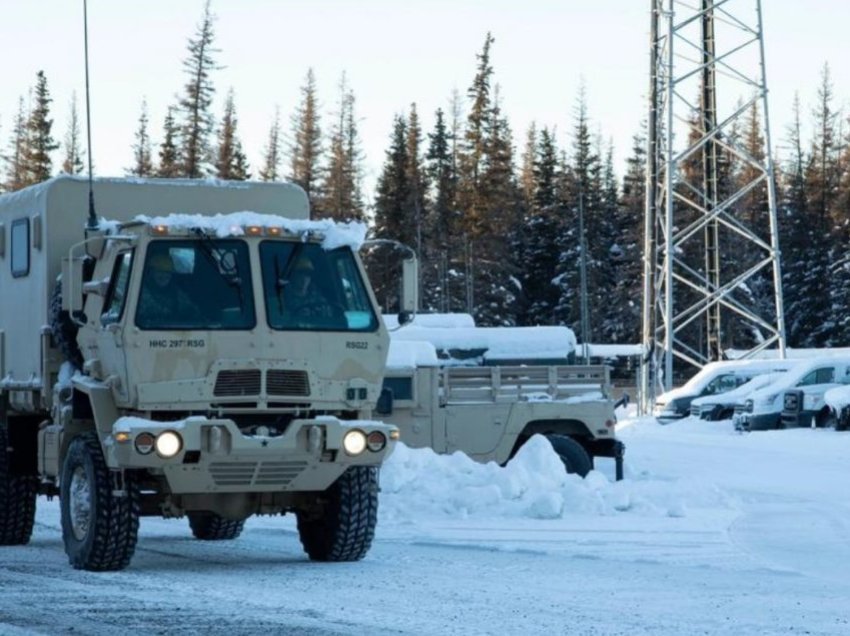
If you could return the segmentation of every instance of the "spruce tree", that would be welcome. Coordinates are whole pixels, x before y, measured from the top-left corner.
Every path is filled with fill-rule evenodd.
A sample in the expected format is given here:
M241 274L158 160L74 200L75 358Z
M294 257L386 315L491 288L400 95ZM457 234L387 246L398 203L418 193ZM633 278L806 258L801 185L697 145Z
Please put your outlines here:
M13 123L9 145L9 152L3 156L6 177L3 184L6 191L15 191L27 186L27 180L25 158L27 142L27 132L26 125L28 118L23 97L20 97L18 111Z
M154 171L151 152L151 142L148 130L148 125L149 121L148 116L147 102L143 99L137 128L135 135L135 141L132 148L134 164L128 171L130 175L141 177L147 177L153 175Z
M335 122L332 128L330 137L328 162L323 171L319 197L316 206L318 215L338 220L363 219L364 213L360 183L361 150L354 112L355 97L343 74L339 86L339 99Z
M425 231L427 178L422 161L422 133L415 102L411 105L408 120L406 140L406 153L407 157L406 178L409 187L408 200L405 205L412 217L414 225L414 241L412 245L421 259L423 255L423 235Z
M159 163L155 176L167 178L174 178L182 176L182 170L180 162L178 143L179 139L179 132L174 115L176 110L173 106L168 108L164 121L163 128L163 140L160 145L159 152Z
M303 188L307 194L312 207L319 197L318 187L319 171L322 150L321 143L321 133L316 81L313 70L309 68L304 84L301 89L302 98L299 106L292 118L292 139L289 150L290 160L290 170L288 178Z
M250 177L247 162L237 130L238 125L233 90L230 89L226 98L224 114L218 132L218 140L215 164L216 176L221 179L230 180L245 180Z
M214 26L215 16L211 11L210 0L207 0L201 22L197 27L195 36L189 39L187 47L188 55L182 64L187 78L184 88L184 94L179 103L182 117L180 159L181 176L192 178L201 178L210 171L207 165L211 157L209 140L214 128L214 120L210 110L215 90L211 78L211 73L219 68L214 59L214 55L219 52L214 46Z
M43 71L38 71L33 96L34 102L26 124L26 142L24 153L25 184L29 185L42 182L50 178L52 171L52 164L51 153L60 146L54 140L52 134L53 121L50 117L50 104L52 100L50 96L46 77Z
M280 117L279 108L276 108L274 118L271 126L269 130L268 139L265 147L263 167L259 172L259 176L262 181L278 181L280 178L280 165L281 161L280 152Z
M430 311L448 312L451 307L459 306L457 298L452 299L452 291L457 291L457 286L451 286L451 258L459 252L456 231L458 221L456 205L456 194L457 176L452 152L453 136L447 128L443 111L439 108L435 114L434 131L428 134L428 148L425 155L429 194L424 224L425 246L423 250L429 260L419 268L422 281L422 300L423 308Z
M375 216L374 237L394 240L410 246L415 244L414 222L409 207L411 188L408 179L409 171L407 123L403 115L397 115L394 119L390 145L377 184L377 191L374 208ZM398 256L391 249L379 248L368 255L367 262L377 298L385 313L397 312L399 308L397 304Z
M84 171L83 159L84 152L81 147L81 137L80 125L77 106L76 93L73 93L69 109L68 127L66 133L64 143L64 157L62 165L62 172L66 174L79 174Z

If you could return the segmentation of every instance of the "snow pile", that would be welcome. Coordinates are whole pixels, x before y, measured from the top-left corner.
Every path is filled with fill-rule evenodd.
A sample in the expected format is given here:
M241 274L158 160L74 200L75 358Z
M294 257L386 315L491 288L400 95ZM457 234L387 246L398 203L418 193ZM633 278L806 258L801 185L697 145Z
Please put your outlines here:
M824 395L824 402L833 409L836 413L840 413L841 410L850 403L850 386L840 386L827 390Z
M438 517L458 519L477 518L510 518L555 519L581 515L603 516L625 513L666 517L683 517L690 508L729 508L729 498L716 488L693 481L656 481L643 477L616 482L597 471L592 471L585 479L565 472L562 462L545 437L537 435L529 440L504 468L494 463L480 464L461 453L441 456L429 449L411 449L400 443L381 469L381 522L396 523L413 523L418 519Z
M174 214L152 217L144 215L137 216L134 220L152 225L161 225L184 231L197 228L220 237L241 236L245 234L244 227L255 226L265 228L280 228L289 233L300 235L305 241L310 233L323 236L322 246L328 250L348 245L355 250L359 249L366 237L367 228L366 224L358 222L337 223L329 219L314 221L288 219L283 217L247 211L209 216L198 214Z

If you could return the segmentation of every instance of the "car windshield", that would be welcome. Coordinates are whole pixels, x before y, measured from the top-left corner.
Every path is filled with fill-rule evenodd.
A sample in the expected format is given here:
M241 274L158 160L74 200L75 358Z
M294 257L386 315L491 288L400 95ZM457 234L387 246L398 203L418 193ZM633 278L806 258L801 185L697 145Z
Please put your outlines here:
M239 240L215 240L204 237L196 240L153 240L147 248L135 324L143 330L179 329L184 330L251 330L256 324L255 311L251 285L250 262L246 242Z
M316 243L297 243L289 241L265 241L259 246L266 308L269 324L273 329L288 330L372 332L378 328L378 322L351 249L347 247L326 250Z

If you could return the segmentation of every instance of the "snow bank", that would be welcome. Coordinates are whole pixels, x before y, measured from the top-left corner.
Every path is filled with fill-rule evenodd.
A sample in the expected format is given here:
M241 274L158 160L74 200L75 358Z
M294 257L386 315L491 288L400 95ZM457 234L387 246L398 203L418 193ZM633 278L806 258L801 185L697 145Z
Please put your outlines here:
M441 456L429 449L413 449L399 443L381 470L381 498L380 513L384 523L414 523L417 519L438 517L458 519L476 518L510 518L555 519L581 515L613 515L627 513L654 516L681 517L691 508L729 507L728 497L716 488L692 481L673 482L644 479L613 481L600 472L592 471L585 479L566 473L561 461L545 438L538 435L531 438L505 467L492 463L480 464L461 453Z
M248 211L210 216L195 214L172 214L154 217L139 215L134 220L152 225L162 225L179 230L198 228L220 237L243 236L245 226L252 226L281 228L287 232L300 235L305 239L311 233L323 236L322 246L329 250L348 245L355 250L359 249L366 237L367 227L364 223L357 222L337 223L328 219L315 221L289 219L274 215L262 214Z
M850 403L850 386L840 386L827 390L824 395L825 403L838 413L846 406Z

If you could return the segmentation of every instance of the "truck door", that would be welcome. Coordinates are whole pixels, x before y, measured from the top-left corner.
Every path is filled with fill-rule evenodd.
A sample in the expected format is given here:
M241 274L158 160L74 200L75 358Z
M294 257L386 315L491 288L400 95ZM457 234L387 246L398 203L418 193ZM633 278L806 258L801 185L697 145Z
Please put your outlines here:
M122 397L127 398L126 377L126 354L124 348L124 317L134 254L132 248L116 253L108 289L104 298L101 312L98 320L100 328L97 332L96 341L104 377L112 375L119 377L122 381L117 384L117 391Z

